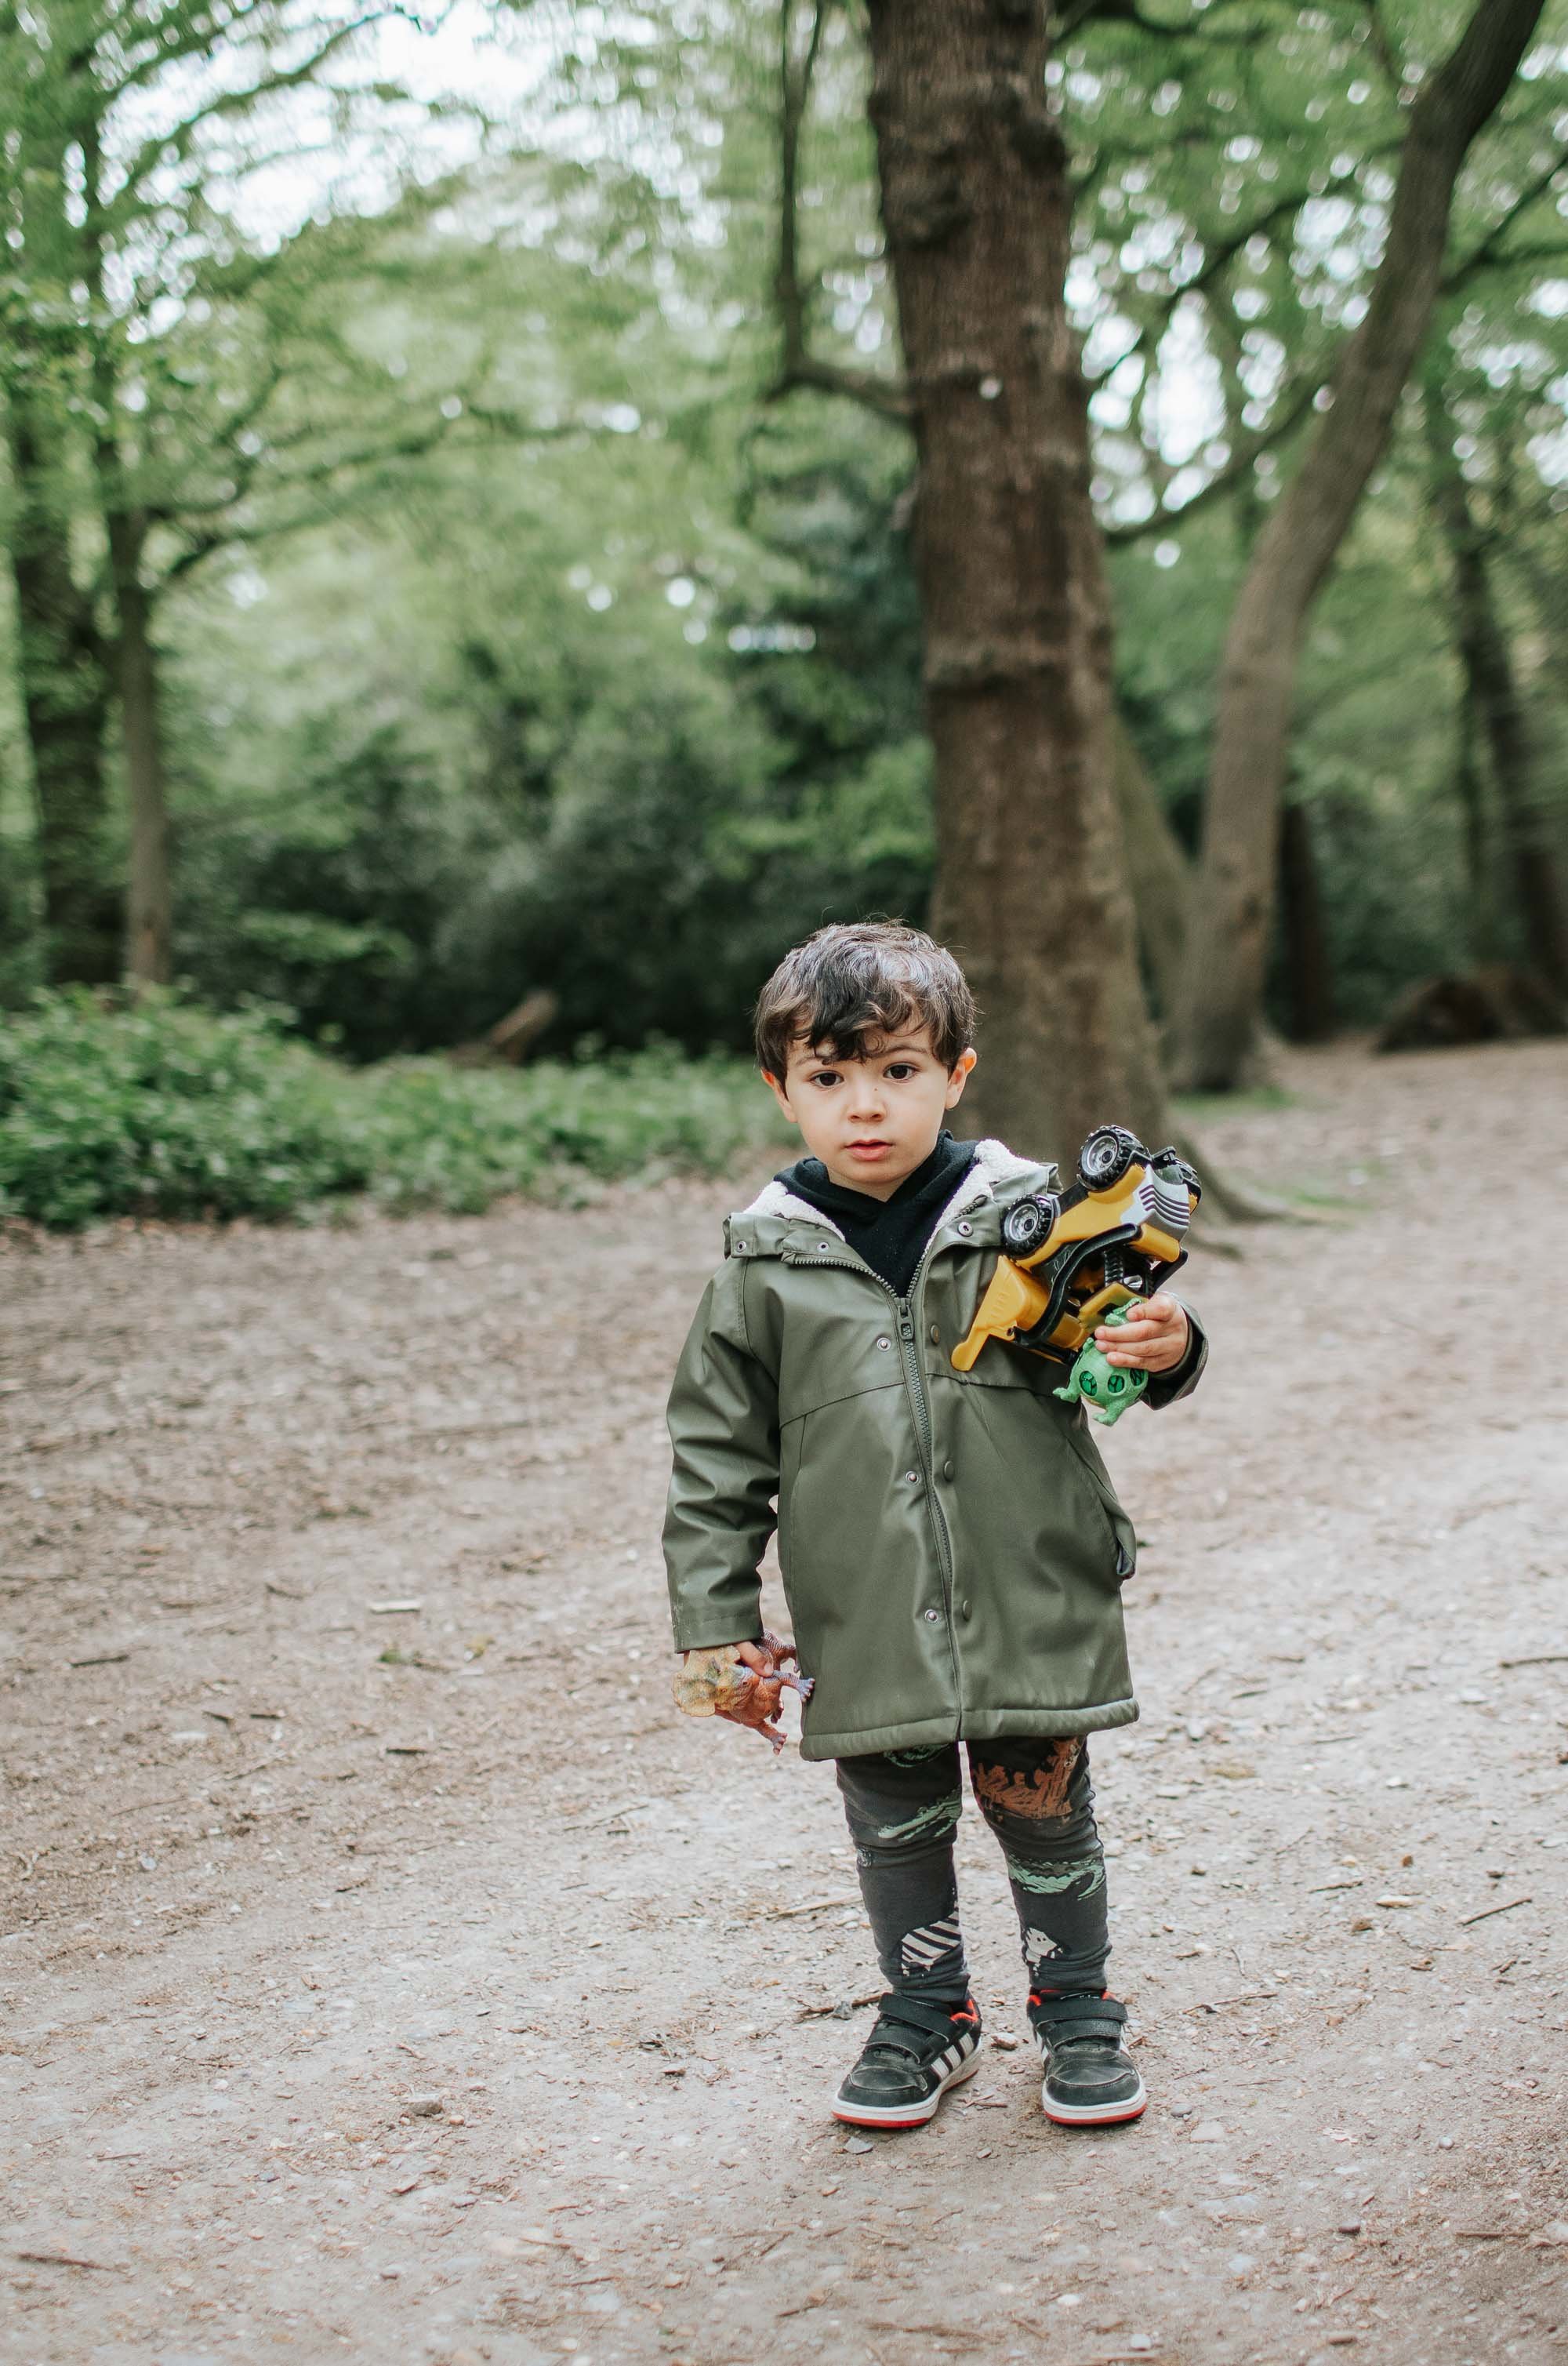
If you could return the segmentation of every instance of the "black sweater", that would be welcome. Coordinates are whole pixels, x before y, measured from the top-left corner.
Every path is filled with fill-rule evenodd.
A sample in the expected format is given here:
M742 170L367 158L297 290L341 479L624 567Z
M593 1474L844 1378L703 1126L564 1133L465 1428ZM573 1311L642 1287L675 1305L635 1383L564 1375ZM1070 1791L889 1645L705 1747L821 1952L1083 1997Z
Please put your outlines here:
M776 1179L837 1225L855 1252L901 1297L905 1295L940 1214L973 1164L977 1144L958 1142L945 1129L931 1155L885 1200L833 1182L821 1160L808 1156L778 1174Z

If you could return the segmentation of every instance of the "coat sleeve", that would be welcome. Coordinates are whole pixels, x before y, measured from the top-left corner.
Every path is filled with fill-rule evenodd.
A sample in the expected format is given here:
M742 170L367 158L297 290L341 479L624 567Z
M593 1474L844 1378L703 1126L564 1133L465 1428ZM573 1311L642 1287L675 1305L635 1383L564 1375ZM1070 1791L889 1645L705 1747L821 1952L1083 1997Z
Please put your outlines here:
M664 1548L676 1649L682 1651L761 1639L759 1563L773 1530L778 1478L778 1425L776 1379L753 1354L746 1336L744 1302L745 1262L732 1258L709 1285L680 1357L666 1411L674 1460L664 1531Z
M1160 1409L1190 1394L1196 1386L1205 1367L1208 1355L1208 1338L1193 1310L1181 1301L1188 1316L1191 1335L1188 1347L1181 1362L1169 1372L1151 1376L1144 1395L1144 1403L1154 1409Z

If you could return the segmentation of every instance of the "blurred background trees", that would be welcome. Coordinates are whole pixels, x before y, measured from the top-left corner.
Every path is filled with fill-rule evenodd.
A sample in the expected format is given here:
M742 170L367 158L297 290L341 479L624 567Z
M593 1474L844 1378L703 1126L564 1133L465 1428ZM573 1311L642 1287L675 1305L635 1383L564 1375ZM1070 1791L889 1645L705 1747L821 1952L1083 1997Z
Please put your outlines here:
M836 1L457 10L422 28L390 11L47 0L0 10L0 999L48 982L181 979L220 1008L259 992L357 1061L472 1040L534 988L556 998L546 1045L739 1044L759 974L822 918L929 911L938 847L949 886L966 862L962 721L935 770L922 640L918 450L870 119L873 17ZM1137 927L1142 986L1173 1068L1215 1086L1241 1080L1260 1018L1297 1037L1379 1022L1413 980L1508 962L1568 988L1568 8L1489 8L1495 89L1458 150L1446 227L1423 200L1433 288L1354 485L1332 460L1349 350L1366 344L1412 128L1476 15L1455 0L1066 2L1034 23L1040 126L1061 144L1065 316L1082 352L1091 560L1107 580L1115 711L1094 759ZM1315 467L1338 514L1288 616L1260 592L1312 498ZM1235 636L1264 616L1286 673L1272 754L1250 749L1260 706ZM1072 912L1042 895L1029 993L1047 993ZM1226 1020L1197 1058L1194 1009L1225 969ZM1221 875L1244 846L1250 953ZM964 397L980 430L1004 432L981 366ZM1025 819L1045 792L1033 758L1014 790ZM997 1022L1025 989L986 982Z

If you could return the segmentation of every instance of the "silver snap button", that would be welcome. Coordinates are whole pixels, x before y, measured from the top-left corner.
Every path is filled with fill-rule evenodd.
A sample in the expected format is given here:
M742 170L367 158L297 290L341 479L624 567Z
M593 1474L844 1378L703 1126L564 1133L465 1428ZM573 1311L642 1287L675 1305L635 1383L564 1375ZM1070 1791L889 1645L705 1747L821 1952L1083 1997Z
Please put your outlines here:
M738 1240L735 1244L736 1250L744 1253L747 1247L747 1243L743 1240Z
M939 1344L940 1336L939 1326L934 1323L929 1329L929 1336L931 1343L935 1345Z
M878 1337L875 1344L879 1350L890 1350L891 1342L890 1338L884 1335Z
M917 1482L919 1475L916 1470L911 1470L904 1472L904 1478L907 1482L912 1483Z
M931 1623L938 1623L941 1614L935 1608L927 1608L924 1615L926 1620Z
M965 1236L970 1235L972 1232L972 1225L967 1222L961 1222L958 1227L959 1234Z

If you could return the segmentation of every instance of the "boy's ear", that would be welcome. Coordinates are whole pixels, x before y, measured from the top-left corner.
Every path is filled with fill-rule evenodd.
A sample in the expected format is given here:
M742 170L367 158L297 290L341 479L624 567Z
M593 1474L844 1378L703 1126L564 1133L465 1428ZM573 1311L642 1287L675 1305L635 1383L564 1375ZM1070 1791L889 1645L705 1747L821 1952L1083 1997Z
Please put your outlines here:
M977 1064L978 1054L972 1047L967 1047L959 1055L949 1074L944 1106L951 1110L960 1098L969 1076Z
M785 1087L778 1078L769 1071L762 1070L762 1079L770 1090L783 1115L792 1123L799 1123L786 1096Z

